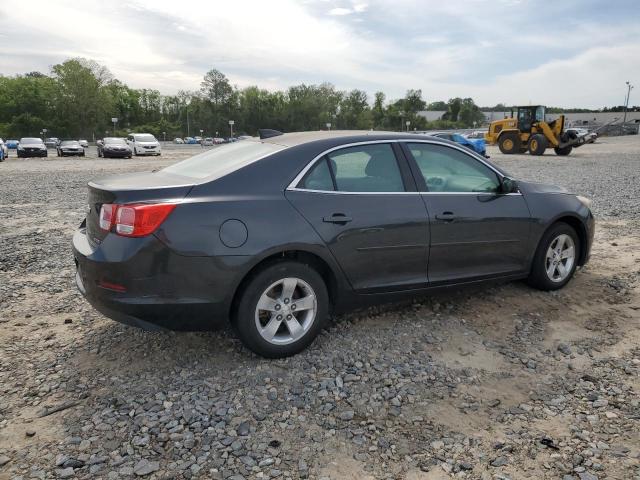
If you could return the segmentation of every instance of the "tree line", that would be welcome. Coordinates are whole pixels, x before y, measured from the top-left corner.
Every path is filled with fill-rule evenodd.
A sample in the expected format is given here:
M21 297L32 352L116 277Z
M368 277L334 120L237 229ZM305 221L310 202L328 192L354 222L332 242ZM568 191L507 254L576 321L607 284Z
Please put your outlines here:
M220 71L213 69L205 74L198 91L180 91L174 95L163 95L155 89L133 89L114 77L107 68L91 60L75 58L53 66L49 74L34 72L13 76L0 76L0 137L39 136L45 128L48 136L95 139L108 135L121 136L134 131L150 132L160 139L199 135L202 130L205 136L228 136L230 119L235 122L234 133L256 134L258 128L272 128L287 132L324 129L330 124L332 129L417 130L473 127L484 123L484 116L471 98L453 98L447 101L425 102L420 89L409 89L403 99L389 100L383 92L378 92L370 99L366 92L358 89L343 91L329 83L295 85L281 91L271 91L254 86L239 89ZM417 113L426 110L445 111L441 120L429 122ZM114 131L113 117L118 119Z
M259 128L272 128L284 131L296 131L326 129L329 123L332 129L421 130L432 128L462 128L484 121L479 109L470 98L455 98L446 103L447 114L445 119L430 123L417 113L428 108L420 89L410 89L403 98L389 101L383 92L376 92L371 102L367 93L361 90L341 91L330 83L294 85L282 91L271 91L254 86L239 89L220 71L213 69L205 74L198 91L180 91L174 95L163 95L155 89L133 89L114 77L107 68L91 60L75 58L53 66L49 74L35 72L9 77L0 75L0 137L38 136L46 128L47 135L63 138L99 138L107 135L122 136L132 131L143 131L168 138L200 135L201 130L208 136L228 136L230 119L235 121L234 132L254 135ZM115 132L112 118L117 118Z

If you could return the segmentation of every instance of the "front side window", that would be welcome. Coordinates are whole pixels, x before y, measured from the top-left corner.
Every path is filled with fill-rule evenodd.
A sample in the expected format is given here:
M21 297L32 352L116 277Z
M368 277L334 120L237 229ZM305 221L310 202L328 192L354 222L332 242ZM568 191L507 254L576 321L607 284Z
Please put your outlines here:
M327 155L333 174L337 191L352 192L401 192L405 190L398 164L394 153L390 144L370 144L350 147L334 151Z
M457 149L442 145L422 143L411 143L407 145L426 183L429 192L461 192L494 193L499 191L500 182L496 173L488 167L473 157Z

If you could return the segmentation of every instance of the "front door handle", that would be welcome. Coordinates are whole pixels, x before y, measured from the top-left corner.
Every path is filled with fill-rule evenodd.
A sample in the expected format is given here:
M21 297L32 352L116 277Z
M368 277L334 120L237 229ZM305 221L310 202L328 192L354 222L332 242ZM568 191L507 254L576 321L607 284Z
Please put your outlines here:
M341 224L345 224L352 221L352 218L345 215L346 214L339 213L335 213L330 216L326 217L323 217L323 222L330 223Z
M449 211L436 215L436 219L447 222L451 222L455 220L457 217L452 213L454 212L447 212Z

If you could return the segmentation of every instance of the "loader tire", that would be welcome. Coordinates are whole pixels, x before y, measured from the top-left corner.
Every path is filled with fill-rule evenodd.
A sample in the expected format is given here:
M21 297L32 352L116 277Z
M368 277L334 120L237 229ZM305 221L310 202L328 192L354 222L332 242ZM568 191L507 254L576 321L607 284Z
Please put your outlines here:
M555 153L559 156L566 156L570 154L572 150L573 147L570 145L563 148L559 148L559 147L554 148Z
M499 138L498 144L500 151L504 154L512 154L519 153L521 148L521 142L519 136L515 133L505 133Z
M535 134L530 137L529 143L529 151L531 155L539 156L543 155L548 145L548 142L545 136L541 134Z

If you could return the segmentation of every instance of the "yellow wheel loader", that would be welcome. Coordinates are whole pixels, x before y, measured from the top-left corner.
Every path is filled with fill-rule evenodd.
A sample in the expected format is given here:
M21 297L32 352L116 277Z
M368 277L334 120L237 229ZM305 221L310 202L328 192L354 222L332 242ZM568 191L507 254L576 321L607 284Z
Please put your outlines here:
M556 119L550 122L545 121L545 106L518 106L511 110L511 117L494 121L490 124L488 132L485 136L485 140L488 144L497 145L503 154L512 154L529 152L533 155L543 155L547 148L554 148L556 154L562 156L569 155L573 148L581 147L585 142L585 138L577 135L573 132L564 132L565 116L561 115Z

